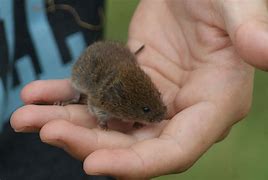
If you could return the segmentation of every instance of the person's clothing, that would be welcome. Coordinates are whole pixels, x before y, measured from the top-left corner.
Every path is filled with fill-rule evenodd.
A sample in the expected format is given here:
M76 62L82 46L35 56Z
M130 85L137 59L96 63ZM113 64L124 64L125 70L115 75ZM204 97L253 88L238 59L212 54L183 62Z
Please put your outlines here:
M85 175L82 168L82 163L74 159L62 150L42 143L39 138L38 134L25 134L13 132L8 122L10 114L17 108L22 105L19 95L21 90L24 85L36 79L47 79L66 78L70 76L70 70L73 63L84 49L88 45L100 38L103 33L99 30L91 30L84 25L90 24L99 25L101 20L99 13L99 8L103 8L104 0L15 0L0 0L0 124L2 131L0 134L0 180L43 180L57 180L62 179L66 180L98 179L102 177L94 177Z
M99 9L103 7L103 0L93 0L89 1L85 0L29 0L0 0L0 108L1 113L0 120L2 123L21 103L19 96L21 88L26 84L36 79L46 79L65 78L70 76L70 72L71 66L87 45L101 37L101 31L93 31L86 28L77 22L77 18L84 23L99 25L100 21ZM55 2L54 6L47 2Z
M0 136L0 179L3 180L112 180L112 178L105 177L101 176L89 176L85 174L82 168L82 162L76 160L62 150L48 145L41 142L39 138L38 134L22 134L14 133L9 124L6 124L3 131Z

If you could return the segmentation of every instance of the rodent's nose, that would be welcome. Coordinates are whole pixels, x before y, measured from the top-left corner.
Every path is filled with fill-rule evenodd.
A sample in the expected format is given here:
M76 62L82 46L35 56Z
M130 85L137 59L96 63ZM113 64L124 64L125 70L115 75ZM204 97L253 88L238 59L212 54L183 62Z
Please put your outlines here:
M162 113L158 113L155 117L154 120L158 122L162 122L160 121L164 120L165 116L166 115Z
M155 115L150 121L151 122L158 122L158 123L162 121L164 119L164 115L161 113L159 113Z

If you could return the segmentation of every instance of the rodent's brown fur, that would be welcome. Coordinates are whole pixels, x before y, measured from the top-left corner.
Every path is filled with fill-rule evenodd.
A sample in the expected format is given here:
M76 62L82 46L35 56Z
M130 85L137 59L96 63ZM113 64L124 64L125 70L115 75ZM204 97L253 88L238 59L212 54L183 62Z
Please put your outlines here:
M73 67L72 76L72 83L75 88L82 93L88 95L88 99L89 105L97 108L109 114L109 116L124 119L142 122L149 122L160 121L164 119L166 114L166 109L160 97L160 94L151 80L141 69L137 64L135 55L125 46L116 42L97 42L87 48L86 50L78 60ZM143 107L149 107L151 111L146 113L143 111Z

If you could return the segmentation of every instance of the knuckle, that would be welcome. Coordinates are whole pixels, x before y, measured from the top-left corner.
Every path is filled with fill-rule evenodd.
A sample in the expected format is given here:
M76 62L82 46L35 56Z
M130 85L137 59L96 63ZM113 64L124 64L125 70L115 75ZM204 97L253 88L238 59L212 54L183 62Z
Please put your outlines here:
M178 163L178 167L176 169L176 173L181 173L186 171L191 168L196 161L196 159L192 158L193 157L189 154L190 155L186 155L183 157L187 157L189 158L185 158L181 159L182 160Z
M243 106L238 109L237 114L237 119L236 117L237 121L238 122L244 119L249 113L251 109L252 104L253 103L249 102L247 103Z

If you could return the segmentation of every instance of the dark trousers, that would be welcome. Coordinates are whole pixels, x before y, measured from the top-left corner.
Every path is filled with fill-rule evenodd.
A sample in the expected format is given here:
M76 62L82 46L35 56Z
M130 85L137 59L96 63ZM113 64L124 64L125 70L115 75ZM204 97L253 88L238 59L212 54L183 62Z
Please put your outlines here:
M76 160L62 150L58 148L50 146L41 142L38 133L30 133L15 133L7 122L0 134L0 179L3 180L112 180L113 178L97 176L89 176L85 174L82 168L82 162Z

